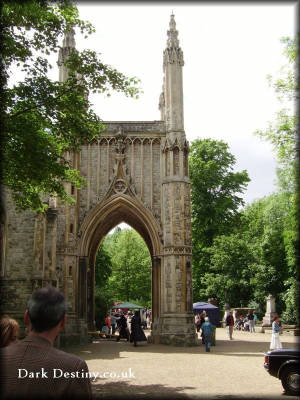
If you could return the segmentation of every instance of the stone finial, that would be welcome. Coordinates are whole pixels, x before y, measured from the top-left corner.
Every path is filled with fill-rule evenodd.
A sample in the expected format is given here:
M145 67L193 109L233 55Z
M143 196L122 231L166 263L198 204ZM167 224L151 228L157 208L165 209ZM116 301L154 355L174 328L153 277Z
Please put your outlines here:
M167 32L168 38L167 43L167 47L170 48L179 48L178 32L176 29L176 24L174 16L174 14L172 13L170 18L169 27L170 28Z
M164 63L163 61L164 66L168 63L173 64L175 63L181 65L179 66L184 66L183 53L179 45L178 35L178 31L176 29L176 24L173 12L170 17L169 28L170 28L167 32L168 39L167 40L167 46L165 50L164 51Z

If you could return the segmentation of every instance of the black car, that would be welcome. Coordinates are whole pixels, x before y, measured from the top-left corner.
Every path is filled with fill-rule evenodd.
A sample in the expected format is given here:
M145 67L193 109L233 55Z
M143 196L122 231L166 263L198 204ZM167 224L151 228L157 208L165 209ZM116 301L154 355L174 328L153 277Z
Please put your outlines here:
M264 367L272 376L276 377L281 380L283 388L284 388L287 394L297 395L300 393L299 382L299 376L300 372L299 359L300 353L299 349L279 349L268 351L264 356Z

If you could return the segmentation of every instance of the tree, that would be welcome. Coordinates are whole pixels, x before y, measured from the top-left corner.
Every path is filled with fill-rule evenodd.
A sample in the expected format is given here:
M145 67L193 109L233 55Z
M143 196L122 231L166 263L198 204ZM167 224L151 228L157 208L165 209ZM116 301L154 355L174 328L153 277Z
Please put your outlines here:
M213 244L209 249L211 257L209 271L204 273L200 279L201 283L200 294L201 297L214 297L218 299L219 306L223 306L226 302L235 307L246 306L251 299L252 295L251 276L251 270L248 266L254 262L253 255L249 246L246 240L237 233L229 235L223 235L216 237Z
M298 131L298 113L294 111L293 102L299 100L299 82L297 73L298 69L298 45L297 40L287 37L280 39L285 46L284 53L288 60L288 64L283 66L280 70L280 76L275 80L270 74L268 77L269 83L273 88L277 94L278 101L285 106L276 115L274 122L269 122L268 130L256 130L255 134L268 141L272 144L277 156L277 160L279 167L277 172L279 189L286 191L296 191L297 189L299 172L298 163L299 145L297 133Z
M266 298L270 293L276 297L277 309L279 313L285 308L282 296L285 290L285 281L289 275L285 251L283 228L286 216L286 207L284 194L279 193L274 194L258 200L247 206L243 213L242 219L244 228L242 233L253 252L256 262L251 268L252 272L251 284L253 287L253 298L261 307L265 307Z
M284 314L284 318L288 321L293 321L299 323L299 259L299 194L298 190L299 180L299 137L297 134L299 128L298 123L299 114L293 103L299 100L299 91L298 68L299 57L298 40L285 37L281 40L285 47L284 52L289 63L281 68L279 77L276 79L269 75L269 80L270 84L278 95L279 102L284 103L284 107L276 114L275 121L269 124L268 128L264 131L258 129L255 133L272 144L277 156L277 161L279 166L277 170L278 183L278 187L285 205L285 216L282 227L285 257L289 274L288 278L284 281L285 289L282 297L285 302L286 308Z
M109 252L112 264L112 274L110 277L106 288L112 295L115 301L131 301L143 303L145 305L149 303L151 299L151 263L149 251L145 243L138 233L131 229L125 229L120 232L117 232L109 237Z
M209 271L210 265L210 252L207 250L212 246L214 238L218 236L230 233L239 222L239 207L244 204L241 195L245 189L247 184L250 180L246 171L238 172L233 172L233 168L235 163L235 157L229 152L228 145L222 141L218 141L211 139L197 139L191 145L191 149L189 161L191 185L192 217L193 261L193 289L195 301L199 299L199 293L201 286L201 277L205 272Z
M105 246L105 243L102 243L99 249L96 257L95 268L95 285L101 288L105 287L112 273L112 263L111 258L108 252L107 246Z
M97 328L101 329L104 320L109 310L113 304L113 299L110 293L107 289L108 280L112 273L112 264L110 256L105 242L101 244L96 257L95 268L95 317Z
M1 26L1 78L2 96L1 100L2 150L2 171L1 182L9 188L18 207L22 209L28 208L37 211L43 211L47 206L43 203L46 196L58 196L64 201L73 202L63 186L66 181L80 187L84 182L78 171L72 167L66 156L66 152L77 152L82 144L99 137L104 127L100 119L94 112L86 94L91 91L109 95L111 90L120 91L129 96L137 96L138 92L136 78L128 78L111 67L102 63L95 52L88 50L82 52L72 51L65 63L68 68L69 76L66 82L53 81L47 76L52 64L49 55L57 52L63 34L77 28L84 34L91 34L94 30L91 24L81 21L78 17L78 11L72 0L59 0L55 3L44 0L29 0L25 2L4 1L2 5ZM11 88L10 79L20 69L25 76L22 82L15 82Z

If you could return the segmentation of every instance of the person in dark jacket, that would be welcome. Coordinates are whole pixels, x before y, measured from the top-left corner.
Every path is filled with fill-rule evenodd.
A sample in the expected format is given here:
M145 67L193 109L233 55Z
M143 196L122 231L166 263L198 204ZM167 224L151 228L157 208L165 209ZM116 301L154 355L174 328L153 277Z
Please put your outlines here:
M125 316L124 315L122 311L120 317L117 321L118 328L119 332L119 334L116 340L118 343L122 337L123 338L127 339L127 341L129 341L129 337L127 325L127 321Z
M225 320L227 332L230 340L233 340L232 334L233 332L234 322L233 313L231 310L228 316L227 314L226 320Z
M247 315L249 328L250 332L255 332L255 326L254 326L255 324L253 312L251 309Z
M141 327L141 320L140 316L139 311L135 311L134 315L131 320L131 329L130 342L133 342L135 347L136 345L137 347L137 342L140 341L147 341L146 337Z

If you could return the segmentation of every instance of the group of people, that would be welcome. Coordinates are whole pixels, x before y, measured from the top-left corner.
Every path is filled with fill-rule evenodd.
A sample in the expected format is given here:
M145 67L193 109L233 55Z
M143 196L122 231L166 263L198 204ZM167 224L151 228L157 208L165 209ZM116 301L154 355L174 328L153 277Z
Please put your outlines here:
M250 310L248 314L244 318L241 314L237 319L235 323L234 328L237 330L248 331L252 333L253 332L255 332L255 327L257 319L257 315Z
M120 320L122 315L125 317L127 325L127 331L129 336L132 329L131 321L134 316L134 314L131 310L126 313L121 310L118 312L112 312L106 315L104 322L104 324L101 329L101 332L106 334L109 337L120 331L122 321ZM142 312L137 311L139 318L139 323L142 328L146 329L151 327L151 310L147 309L140 311ZM135 324L136 317L133 323ZM125 327L125 323L124 324Z
M195 320L196 332L200 332L201 329L201 335L202 343L205 344L206 350L206 352L210 352L211 345L214 343L214 334L216 327L209 321L209 317L206 315L206 311L203 311L200 315L199 313L195 315Z
M119 317L114 313L112 312L111 314L107 314L106 318L105 319L104 324L101 330L101 331L107 335L114 335L116 331L117 323Z
M140 311L135 311L133 315L131 312L127 319L121 310L120 317L117 321L117 328L119 334L116 339L118 343L122 337L123 338L137 346L137 342L142 341L147 341L147 339L141 325Z
M46 287L37 290L32 294L24 314L24 321L26 325L26 337L22 340L18 340L20 330L17 321L8 317L2 317L0 323L0 357L1 361L0 380L2 399L52 399L58 400L79 399L90 400L92 395L89 370L85 361L75 355L58 350L54 346L55 339L66 324L66 317L67 305L62 293L54 287Z
M245 326L246 323L249 327L248 329L242 329L244 330L248 330L251 332L255 332L255 325L257 318L255 314L251 310L244 319L241 315L235 323L234 321L233 313L231 310L227 316L226 315L225 322L227 331L229 339L233 340L232 333L233 335L233 328L235 327L239 329L238 327ZM281 349L282 345L279 337L281 330L281 325L279 316L275 314L272 324L272 333L270 346L270 350L277 349Z

